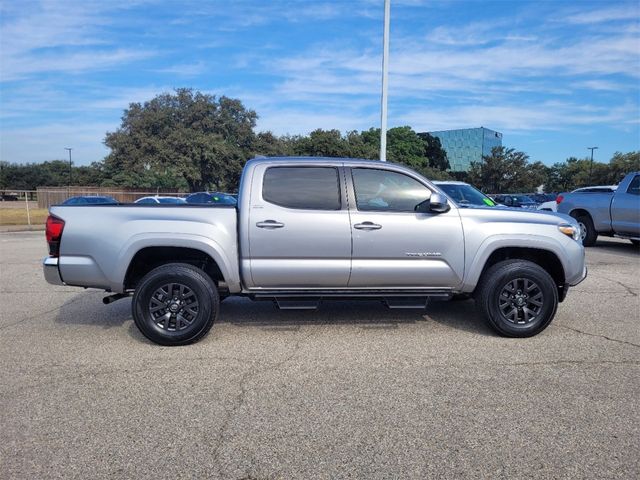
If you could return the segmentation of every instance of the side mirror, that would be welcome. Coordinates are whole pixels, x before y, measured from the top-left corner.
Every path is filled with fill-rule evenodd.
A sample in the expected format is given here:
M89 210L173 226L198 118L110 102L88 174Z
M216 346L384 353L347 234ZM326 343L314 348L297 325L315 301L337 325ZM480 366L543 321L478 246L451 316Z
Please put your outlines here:
M443 195L438 193L433 193L429 198L420 203L415 206L414 210L419 213L442 213L447 212L450 208L447 198Z
M430 211L437 213L444 213L450 210L450 206L446 197L439 193L433 193L429 200L429 207Z

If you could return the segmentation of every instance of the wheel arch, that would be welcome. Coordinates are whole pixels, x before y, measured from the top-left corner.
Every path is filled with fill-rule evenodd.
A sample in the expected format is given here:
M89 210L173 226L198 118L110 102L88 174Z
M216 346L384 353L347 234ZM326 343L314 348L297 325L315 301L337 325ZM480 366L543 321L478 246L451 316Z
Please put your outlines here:
M545 270L553 279L556 285L564 285L566 280L563 266L558 256L553 252L549 250L539 248L517 247L502 247L494 250L487 259L482 270L481 275L492 266L504 260L527 260L537 264Z
M571 217L576 218L581 215L587 215L593 222L593 217L589 211L583 208L574 208L567 214L571 216Z
M137 251L130 261L124 278L123 285L124 290L133 290L141 279L152 270L160 266L171 263L186 263L198 268L204 272L217 284L220 282L226 282L225 276L214 258L203 250L195 248L176 246L148 246Z
M462 291L467 292L475 291L483 273L493 265L501 261L511 259L519 259L531 261L539 265L549 273L558 287L560 299L564 297L567 269L562 260L562 248L557 242L535 237L530 237L525 241L514 244L514 239L496 239L490 240L480 250L474 259L468 271L468 276L465 280Z
M181 234L156 234L151 238L145 235L141 235L133 238L123 247L115 263L116 268L111 278L112 290L118 292L131 288L132 282L135 283L136 273L138 268L150 270L140 259L145 259L147 265L151 264L154 268L165 263L184 262L199 266L204 264L205 270L216 282L225 281L230 292L238 292L241 288L240 284L237 251L235 244L231 247L233 251L227 251L213 239L195 235Z

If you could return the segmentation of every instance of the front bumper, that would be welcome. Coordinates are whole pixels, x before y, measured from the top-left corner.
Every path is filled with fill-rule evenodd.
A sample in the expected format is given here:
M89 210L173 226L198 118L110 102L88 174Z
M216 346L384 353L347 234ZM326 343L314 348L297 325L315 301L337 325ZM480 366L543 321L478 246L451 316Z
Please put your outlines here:
M61 278L58 266L59 260L57 257L49 257L51 256L43 258L43 271L45 279L48 283L55 285L65 285Z
M587 276L588 270L586 264L583 264L583 268L581 273L572 277L567 279L567 282L569 286L575 286L582 282Z

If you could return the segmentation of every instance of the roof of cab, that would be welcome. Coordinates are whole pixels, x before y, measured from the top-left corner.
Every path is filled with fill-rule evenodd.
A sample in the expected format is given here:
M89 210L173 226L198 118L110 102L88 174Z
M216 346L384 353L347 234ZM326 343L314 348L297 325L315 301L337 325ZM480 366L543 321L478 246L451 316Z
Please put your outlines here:
M343 157L323 157L301 156L276 156L272 157L257 157L249 160L244 168L259 164L271 164L282 165L286 163L299 164L303 163L318 164L325 163L329 165L337 165L341 164L347 167L357 167L362 166L366 167L381 168L406 173L410 175L417 175L424 178L420 173L405 165L392 162L383 162L379 160L374 160ZM425 179L429 182L432 181Z
M329 163L343 163L351 165L365 164L369 165L373 162L377 164L389 163L395 165L397 165L390 162L382 162L379 160L374 160L357 158L339 157L304 156L275 156L271 157L259 156L248 161L251 163L280 163L284 162L299 163L320 163L324 162Z

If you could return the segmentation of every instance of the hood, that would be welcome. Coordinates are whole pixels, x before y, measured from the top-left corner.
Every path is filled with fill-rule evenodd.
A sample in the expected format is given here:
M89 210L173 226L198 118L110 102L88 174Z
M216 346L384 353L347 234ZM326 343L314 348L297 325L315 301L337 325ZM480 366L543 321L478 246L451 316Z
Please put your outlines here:
M459 208L458 211L462 218L475 218L480 219L485 222L501 222L520 223L535 224L556 225L567 224L577 226L576 220L568 215L555 212L517 208L506 208L484 207L479 206L471 208Z

